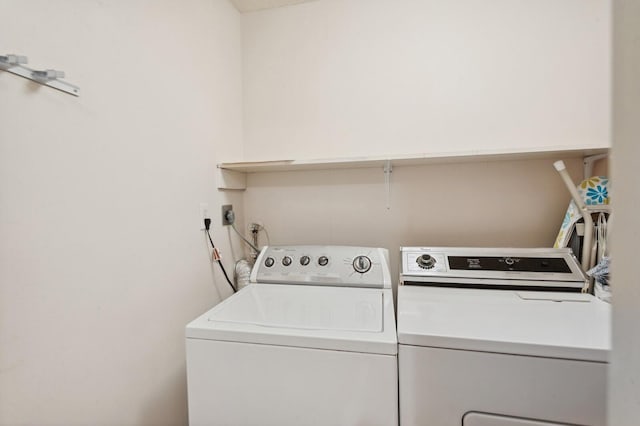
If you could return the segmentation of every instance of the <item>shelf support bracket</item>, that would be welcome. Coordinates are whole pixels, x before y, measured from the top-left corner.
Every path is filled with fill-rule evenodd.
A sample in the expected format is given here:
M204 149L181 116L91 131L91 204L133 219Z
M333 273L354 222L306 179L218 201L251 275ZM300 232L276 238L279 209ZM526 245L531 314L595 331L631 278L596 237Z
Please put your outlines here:
M385 185L386 195L386 210L390 210L391 206L390 205L391 199L390 201L391 196L390 191L391 193L391 181L392 165L390 160L386 160L383 170L384 174Z
M589 156L583 158L583 167L584 179L589 179L593 173L594 163L599 160L607 158L609 154L600 154Z
M218 190L246 190L247 186L247 178L246 173L225 169L218 166L216 168L216 182Z

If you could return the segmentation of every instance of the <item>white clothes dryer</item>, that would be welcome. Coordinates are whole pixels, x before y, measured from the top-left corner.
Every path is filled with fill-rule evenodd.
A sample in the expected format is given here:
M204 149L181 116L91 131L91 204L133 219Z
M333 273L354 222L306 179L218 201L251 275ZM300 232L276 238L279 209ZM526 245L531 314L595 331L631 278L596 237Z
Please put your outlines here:
M479 426L605 425L607 361L610 348L610 305L588 294L579 293L586 280L572 254L567 249L502 249L406 247L401 249L401 283L398 294L399 386L400 421L402 425Z
M335 246L289 246L285 247L264 247L251 274L252 283L187 325L186 336L189 422L193 425L398 425L397 339L387 249Z

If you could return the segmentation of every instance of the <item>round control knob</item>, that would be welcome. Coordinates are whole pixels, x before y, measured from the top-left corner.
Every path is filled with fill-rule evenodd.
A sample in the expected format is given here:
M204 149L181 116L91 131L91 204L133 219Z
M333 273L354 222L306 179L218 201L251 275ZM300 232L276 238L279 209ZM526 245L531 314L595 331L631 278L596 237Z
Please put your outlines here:
M362 256L357 256L353 261L353 266L356 272L363 274L367 272L371 269L372 263L371 265L371 260L366 256L360 255Z
M431 256L427 254L422 254L424 255L419 256L416 261L419 267L425 269L430 269L434 267L436 263L436 259Z
M291 265L292 261L292 258L289 256L284 256L282 260L282 264L285 266L287 266Z
M310 261L310 257L306 255L305 255L300 258L300 263L302 266L306 266L309 265Z
M270 257L267 257L264 263L266 267L272 267L275 263L275 262L274 258Z
M510 266L514 264L515 262L512 258L508 257L509 258L505 258L505 263Z
M329 261L328 257L326 256L320 256L318 259L318 263L320 266L324 266L328 265Z

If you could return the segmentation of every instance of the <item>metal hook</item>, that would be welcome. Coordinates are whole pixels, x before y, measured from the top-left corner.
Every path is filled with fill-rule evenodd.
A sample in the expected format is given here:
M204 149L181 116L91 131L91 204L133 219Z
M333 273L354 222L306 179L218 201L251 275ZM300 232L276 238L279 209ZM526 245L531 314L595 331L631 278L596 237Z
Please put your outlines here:
M28 58L25 56L17 55L13 54L10 54L6 55L0 55L0 64L8 66L15 66L28 63Z
M31 76L35 79L40 80L45 82L58 79L59 78L65 78L65 72L51 69L41 71L33 71Z

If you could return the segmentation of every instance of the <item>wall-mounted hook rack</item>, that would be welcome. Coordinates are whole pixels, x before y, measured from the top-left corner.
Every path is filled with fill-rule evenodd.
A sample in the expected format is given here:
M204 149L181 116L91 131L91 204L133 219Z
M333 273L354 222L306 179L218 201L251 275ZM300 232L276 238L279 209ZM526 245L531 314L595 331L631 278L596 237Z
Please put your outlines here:
M80 91L79 87L75 86L60 79L66 75L63 71L49 69L40 71L31 69L23 65L29 62L27 57L13 54L4 55L0 55L0 69L30 80L42 85L48 86L61 91L75 96L79 96Z

